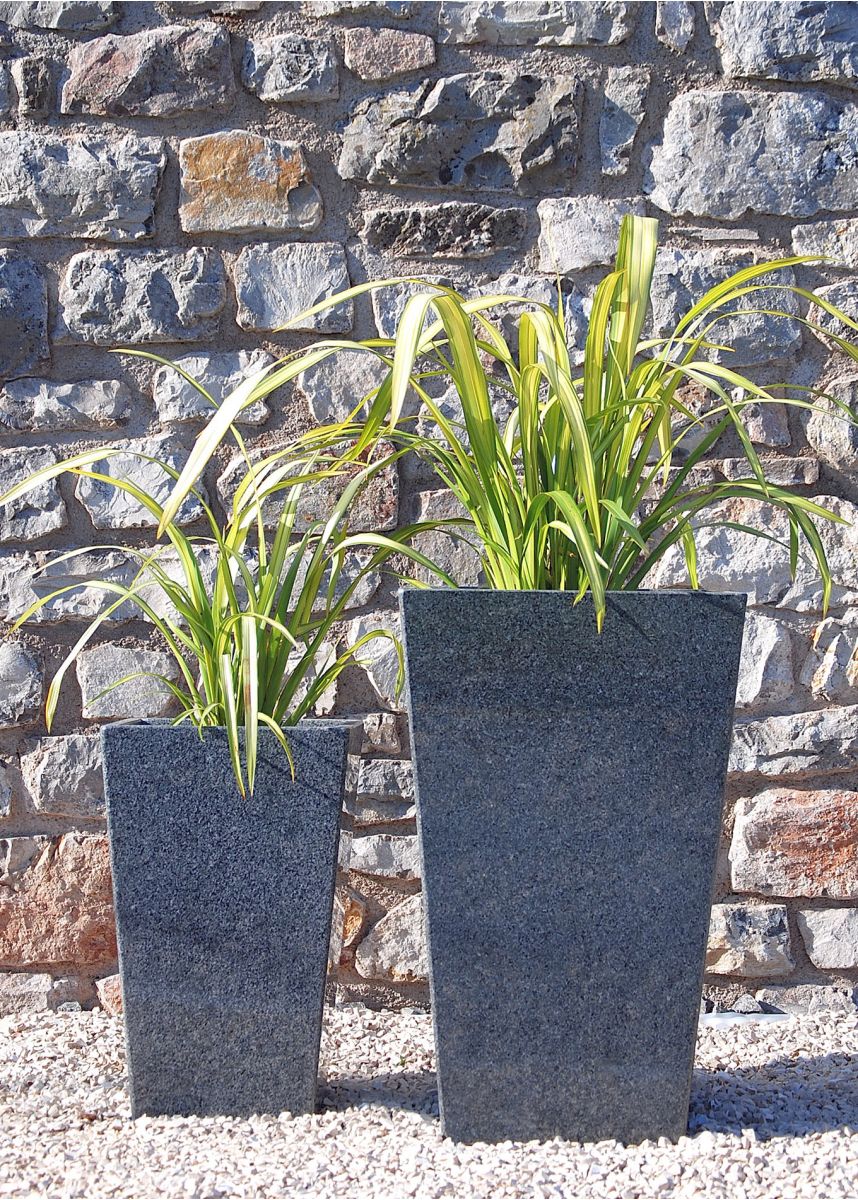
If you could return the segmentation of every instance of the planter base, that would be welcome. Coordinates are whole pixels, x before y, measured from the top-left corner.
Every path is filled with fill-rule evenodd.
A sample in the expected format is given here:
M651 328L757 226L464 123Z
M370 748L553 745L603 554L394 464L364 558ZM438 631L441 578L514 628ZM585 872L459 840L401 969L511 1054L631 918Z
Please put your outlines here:
M681 593L617 593L610 595L604 633L597 636L592 605L559 593L499 593L465 590L406 591L402 595L443 1131L461 1142L563 1138L585 1141L613 1138L629 1143L685 1132L745 601L744 597Z
M307 722L287 731L297 767L293 783L285 756L270 731L262 732L254 798L242 800L233 777L224 731L209 729L201 741L195 729L154 722L108 726L102 732L133 1116L148 1114L246 1115L314 1111L322 1011L344 777L352 726L342 722Z

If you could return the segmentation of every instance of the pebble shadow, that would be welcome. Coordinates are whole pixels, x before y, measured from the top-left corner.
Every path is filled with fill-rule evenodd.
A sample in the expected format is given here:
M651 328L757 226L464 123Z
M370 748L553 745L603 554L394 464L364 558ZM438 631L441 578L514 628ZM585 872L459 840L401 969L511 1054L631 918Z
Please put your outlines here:
M371 1078L361 1077L338 1077L322 1084L319 1089L320 1107L330 1111L345 1111L368 1104L385 1106L390 1108L416 1112L428 1117L439 1116L437 1078L434 1070L429 1069L420 1071L402 1071L376 1075Z
M858 1056L841 1052L818 1057L779 1058L758 1067L734 1068L723 1070L695 1069L692 1086L689 1133L704 1131L738 1133L751 1128L761 1140L782 1136L797 1136L847 1127L858 1128Z
M858 1056L839 1053L824 1056L774 1059L758 1067L715 1070L696 1067L693 1078L689 1120L689 1135L704 1132L740 1134L750 1128L762 1140L858 1126ZM336 1077L320 1087L320 1108L342 1112L368 1104L415 1112L428 1117L438 1117L437 1079L434 1070L392 1072L372 1077Z

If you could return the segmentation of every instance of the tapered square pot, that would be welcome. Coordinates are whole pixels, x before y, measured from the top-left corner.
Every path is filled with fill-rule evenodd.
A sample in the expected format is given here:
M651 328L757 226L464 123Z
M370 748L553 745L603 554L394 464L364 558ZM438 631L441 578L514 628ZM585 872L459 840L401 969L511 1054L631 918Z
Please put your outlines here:
M294 782L285 755L270 730L261 731L256 782L252 798L242 799L234 779L225 730L205 730L202 741L194 728L161 722L121 723L102 729L109 830L133 1114L197 1114L308 1113L315 1109L321 1021L345 772L354 724L313 720L287 730L295 764Z
M576 606L568 593L508 593L463 589L402 592L403 613L443 1132L460 1141L563 1138L585 1141L613 1138L628 1143L685 1132L745 604L745 596L650 592L611 594L601 636L589 597Z

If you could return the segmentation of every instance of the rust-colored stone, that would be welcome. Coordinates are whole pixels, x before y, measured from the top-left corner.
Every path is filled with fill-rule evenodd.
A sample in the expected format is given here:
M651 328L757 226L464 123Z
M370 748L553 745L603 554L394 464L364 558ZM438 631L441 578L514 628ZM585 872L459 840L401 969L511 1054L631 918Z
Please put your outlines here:
M69 833L33 846L35 852L20 872L6 875L0 886L0 967L27 968L68 966L79 967L105 966L115 962L117 954L107 836L78 833Z
M783 788L767 790L752 798L738 800L730 855L733 889L740 892L755 892L766 895L858 899L858 792L829 789L810 791Z
M184 140L180 147L181 186L182 190L179 211L182 228L187 231L224 231L311 230L319 226L323 213L321 196L311 181L302 150L299 146L240 130L234 130Z
M367 913L367 905L364 897L353 888L348 887L346 893L345 909L343 923L343 947L349 947L353 946L362 929Z
M100 1005L104 1011L111 1015L120 1015L123 1011L123 1003L121 985L121 979L118 973L96 980L96 991Z

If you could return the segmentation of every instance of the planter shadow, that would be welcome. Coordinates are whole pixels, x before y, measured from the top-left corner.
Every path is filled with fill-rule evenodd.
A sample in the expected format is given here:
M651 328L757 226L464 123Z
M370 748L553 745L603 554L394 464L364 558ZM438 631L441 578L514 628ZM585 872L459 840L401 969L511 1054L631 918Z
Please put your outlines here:
M858 1126L858 1055L840 1054L776 1059L757 1067L730 1068L720 1071L696 1068L693 1076L689 1130L691 1135L706 1131L739 1134L751 1128L761 1140L779 1137L800 1137L808 1134Z

